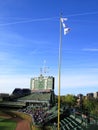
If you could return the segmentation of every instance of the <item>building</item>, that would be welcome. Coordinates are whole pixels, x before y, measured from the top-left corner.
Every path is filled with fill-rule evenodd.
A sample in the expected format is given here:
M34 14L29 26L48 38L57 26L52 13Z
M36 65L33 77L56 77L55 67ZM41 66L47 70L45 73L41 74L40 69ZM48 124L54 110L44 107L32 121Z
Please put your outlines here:
M83 99L83 94L79 94L76 96L80 99Z
M55 78L52 76L43 76L42 74L38 77L31 78L30 83L30 88L32 92L32 100L33 98L32 102L36 102L39 103L37 102L41 103L40 102L44 103L44 102L48 104L54 104L55 100L54 87L54 82ZM33 96L36 95L35 97ZM30 99L29 97L28 99Z
M9 95L8 93L0 93L0 97L5 98L3 97L7 97L8 99Z
M19 96L29 95L31 92L31 90L27 88L22 88L24 89L19 88L15 88L13 92L12 91L12 95L20 97Z
M87 93L87 95L86 95L88 99L90 99L94 98L94 93Z
M84 98L83 94L78 94L77 97L78 98L77 100L77 104L81 109L83 106L83 96Z
M30 88L32 91L37 90L47 90L45 91L50 90L54 90L54 77L50 76L43 76L42 74L38 77L31 78L30 83Z
M0 101L7 100L9 100L9 94L7 93L0 93Z
M98 92L95 92L94 94L94 98L98 98Z

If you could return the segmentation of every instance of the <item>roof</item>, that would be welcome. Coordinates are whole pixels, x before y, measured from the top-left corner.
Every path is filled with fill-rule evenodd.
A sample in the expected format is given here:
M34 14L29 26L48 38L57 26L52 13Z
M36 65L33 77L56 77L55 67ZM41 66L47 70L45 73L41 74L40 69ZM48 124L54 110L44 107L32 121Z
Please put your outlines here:
M44 93L36 92L38 93L33 93L27 96L25 96L17 99L20 100L22 101L23 100L28 100L41 101L49 101L51 96L51 93Z

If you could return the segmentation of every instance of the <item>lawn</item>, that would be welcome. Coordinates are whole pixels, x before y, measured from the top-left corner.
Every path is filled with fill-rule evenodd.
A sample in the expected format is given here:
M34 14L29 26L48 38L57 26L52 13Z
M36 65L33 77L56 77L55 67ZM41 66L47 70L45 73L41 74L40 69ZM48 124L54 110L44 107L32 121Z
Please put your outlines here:
M0 130L15 130L16 126L16 122L9 119L5 119L1 117L0 118Z

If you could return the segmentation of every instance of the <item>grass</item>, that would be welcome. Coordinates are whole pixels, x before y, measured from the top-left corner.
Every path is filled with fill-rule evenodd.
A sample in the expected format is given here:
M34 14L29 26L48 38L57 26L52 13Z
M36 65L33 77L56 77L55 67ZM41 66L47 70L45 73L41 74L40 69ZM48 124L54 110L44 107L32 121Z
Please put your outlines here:
M0 117L0 130L15 130L16 128L16 122L9 119L5 119Z

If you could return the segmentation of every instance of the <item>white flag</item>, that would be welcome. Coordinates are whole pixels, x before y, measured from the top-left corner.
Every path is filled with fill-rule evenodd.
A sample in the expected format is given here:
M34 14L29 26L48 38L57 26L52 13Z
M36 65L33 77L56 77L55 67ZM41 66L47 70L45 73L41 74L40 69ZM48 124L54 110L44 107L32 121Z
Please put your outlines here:
M69 31L71 29L67 28L64 28L64 35L66 35Z
M64 35L66 35L69 31L70 29L66 26L65 21L67 21L67 18L63 18L59 19L61 20L63 28L64 28Z

